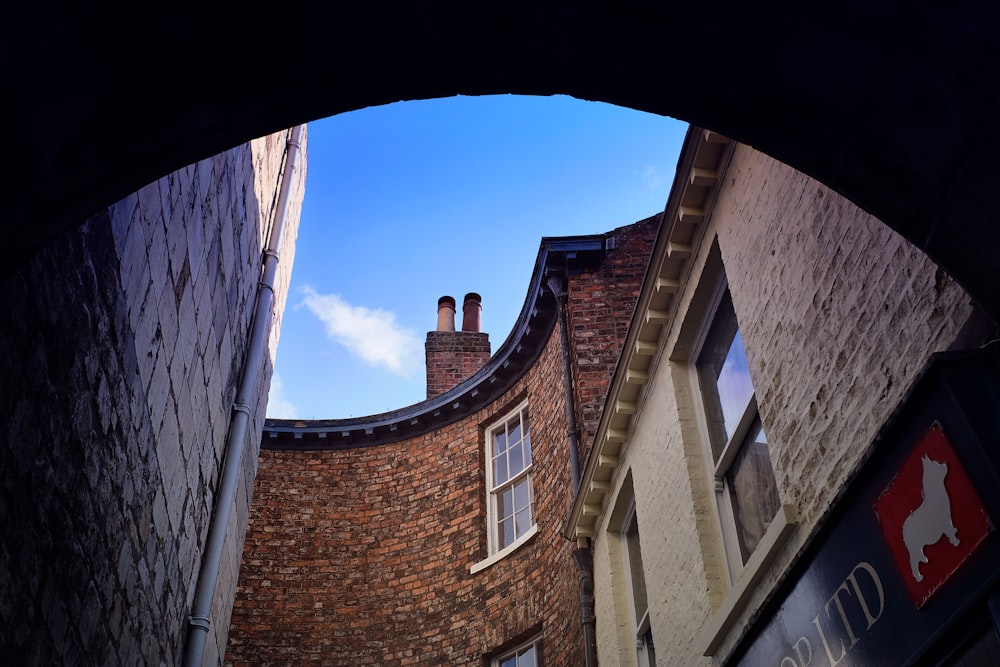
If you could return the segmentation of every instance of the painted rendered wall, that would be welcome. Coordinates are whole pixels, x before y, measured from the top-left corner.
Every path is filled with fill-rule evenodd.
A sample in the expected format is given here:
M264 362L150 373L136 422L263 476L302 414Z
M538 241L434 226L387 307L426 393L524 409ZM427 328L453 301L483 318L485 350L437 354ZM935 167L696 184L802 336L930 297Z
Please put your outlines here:
M625 449L611 501L605 508L594 544L599 648L601 665L630 665L635 659L624 604L620 554L613 509L622 500L621 483L630 470L634 486L658 665L711 663L700 655L701 632L733 587L727 575L709 477L693 413L694 399L686 363L669 358L675 348L714 234L718 240L747 353L782 501L799 507L798 526L767 569L716 655L718 661L730 652L753 615L805 541L930 353L950 347L973 311L970 300L960 288L906 241L817 182L741 144L734 154L674 320Z

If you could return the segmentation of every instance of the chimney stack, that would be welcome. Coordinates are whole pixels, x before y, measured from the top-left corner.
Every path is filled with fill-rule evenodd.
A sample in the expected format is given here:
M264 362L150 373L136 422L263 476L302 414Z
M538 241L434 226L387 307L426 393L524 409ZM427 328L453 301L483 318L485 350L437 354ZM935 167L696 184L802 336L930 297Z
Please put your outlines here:
M469 293L465 295L463 307L463 318L462 331L467 332L480 332L481 328L481 320L482 300L480 295L476 293Z
M461 331L455 331L456 300L451 296L443 296L438 301L437 330L428 332L425 347L427 382L427 398L432 398L448 391L473 375L486 364L492 354L488 334L481 332L481 295L469 292L465 297L463 307L463 322Z
M438 301L438 308L437 331L455 331L455 325L456 303L454 298L450 296L443 296Z

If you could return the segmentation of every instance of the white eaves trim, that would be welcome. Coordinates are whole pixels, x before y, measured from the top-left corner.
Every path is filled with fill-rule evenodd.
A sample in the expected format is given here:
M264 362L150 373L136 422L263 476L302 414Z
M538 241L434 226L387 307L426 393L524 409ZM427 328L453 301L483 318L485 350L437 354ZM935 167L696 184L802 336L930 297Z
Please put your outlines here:
M676 316L678 297L690 273L690 258L700 242L720 184L719 176L725 173L736 144L719 134L692 127L685 140L671 192L661 218L661 227L628 332L623 350L610 385L605 406L564 533L571 540L594 537L621 460L634 419L641 410L645 389L659 361L664 335ZM697 212L684 204L690 196L701 201ZM714 176L708 179L709 170Z

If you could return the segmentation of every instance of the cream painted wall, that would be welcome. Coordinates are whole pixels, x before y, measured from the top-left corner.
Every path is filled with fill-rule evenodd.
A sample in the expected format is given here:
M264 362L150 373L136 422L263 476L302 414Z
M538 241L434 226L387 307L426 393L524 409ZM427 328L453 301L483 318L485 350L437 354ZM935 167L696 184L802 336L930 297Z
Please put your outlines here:
M627 609L614 509L629 502L621 486L630 473L634 491L658 665L689 665L722 660L732 651L753 615L779 581L852 471L863 461L868 446L931 353L948 348L972 313L971 301L955 283L908 242L824 186L742 144L736 148L700 246L694 250L693 271L681 291L678 313L666 333L642 398L594 539L597 637L601 665L634 665L634 635ZM694 410L694 397L686 363L676 353L686 314L698 305L696 290L713 237L717 237L743 336L782 501L798 507L798 524L757 583L713 659L700 657L704 630L733 589L723 556L720 528Z

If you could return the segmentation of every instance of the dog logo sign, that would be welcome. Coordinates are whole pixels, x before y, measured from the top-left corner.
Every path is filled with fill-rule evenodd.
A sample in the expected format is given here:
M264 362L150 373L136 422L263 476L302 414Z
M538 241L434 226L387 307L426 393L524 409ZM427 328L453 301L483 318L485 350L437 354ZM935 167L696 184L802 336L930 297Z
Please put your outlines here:
M916 605L920 608L959 568L988 534L992 527L974 486L939 424L934 424L922 438L903 462L898 472L873 506L881 528L897 566Z
M952 518L950 500L944 483L948 469L947 463L934 461L924 454L921 458L923 469L922 484L923 501L904 521L902 527L903 540L908 552L910 566L913 578L918 582L923 581L923 576L919 570L920 564L928 562L923 548L938 542L942 536L946 536L952 545L956 546L960 544Z

